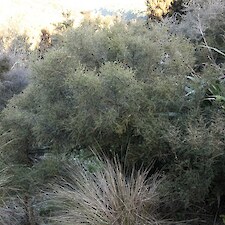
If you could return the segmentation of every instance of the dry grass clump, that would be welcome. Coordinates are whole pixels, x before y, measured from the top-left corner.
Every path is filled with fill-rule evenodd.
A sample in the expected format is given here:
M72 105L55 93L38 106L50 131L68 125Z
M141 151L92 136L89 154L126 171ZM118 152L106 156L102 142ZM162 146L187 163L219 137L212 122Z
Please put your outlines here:
M130 176L127 177L123 174L121 166L117 163L111 163L107 161L102 170L92 174L88 173L83 167L71 165L67 167L69 174L69 180L65 179L55 186L54 187L55 193L52 197L52 201L55 206L59 207L59 209L51 219L58 224L77 224L75 225L84 224L101 225L105 224L124 225L155 224L161 224L164 222L157 220L157 207L159 202L159 198L157 192L157 188L160 181L154 176L149 179L146 179L147 172L132 172Z

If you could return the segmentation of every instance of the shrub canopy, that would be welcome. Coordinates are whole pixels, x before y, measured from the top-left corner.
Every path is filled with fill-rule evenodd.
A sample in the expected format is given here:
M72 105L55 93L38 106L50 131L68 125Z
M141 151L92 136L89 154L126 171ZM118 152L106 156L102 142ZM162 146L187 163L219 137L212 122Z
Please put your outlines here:
M84 25L76 29L71 29L62 36L62 44L51 49L44 55L44 59L36 62L32 65L32 76L29 86L20 94L12 98L1 114L1 136L0 140L4 157L10 161L31 164L33 163L33 156L49 152L56 154L77 155L81 154L90 155L93 151L110 158L117 156L122 164L129 169L134 165L138 167L143 166L147 168L154 159L155 163L150 172L161 171L167 175L167 181L161 186L162 193L169 193L170 203L178 208L201 202L207 199L213 192L221 196L217 189L224 188L223 184L217 183L224 173L224 95L223 80L219 78L224 72L224 64L206 64L202 70L195 70L196 63L205 61L201 54L196 53L195 41L186 38L182 32L176 34L171 31L171 26L157 23L147 27L141 22L127 24L122 22L117 22L110 28L104 28L92 23Z

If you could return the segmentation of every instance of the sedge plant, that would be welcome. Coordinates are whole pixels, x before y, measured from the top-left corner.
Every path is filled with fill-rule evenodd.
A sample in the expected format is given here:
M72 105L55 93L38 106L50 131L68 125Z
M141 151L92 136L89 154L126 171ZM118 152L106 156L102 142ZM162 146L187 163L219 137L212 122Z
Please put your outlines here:
M53 194L49 194L51 200L50 201L57 210L53 212L50 220L57 224L62 224L66 225L73 224L86 224L99 225L108 224L121 225L154 224L164 224L164 222L158 219L157 208L159 205L159 198L157 190L159 184L161 180L155 175L147 180L147 172L132 172L129 176L125 176L122 168L118 162L111 163L107 159L105 163L102 164L102 169L92 174L81 165L70 164L66 166L68 177L64 178L57 184L53 185Z

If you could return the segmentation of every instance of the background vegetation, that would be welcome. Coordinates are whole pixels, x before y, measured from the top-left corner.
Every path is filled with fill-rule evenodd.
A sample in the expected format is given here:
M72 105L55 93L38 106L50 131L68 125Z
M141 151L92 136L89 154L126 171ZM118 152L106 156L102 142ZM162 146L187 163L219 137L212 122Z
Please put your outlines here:
M57 33L53 35L43 28L39 47L31 52L26 37L16 36L8 49L2 49L0 60L0 110L0 144L1 152L0 201L0 224L36 225L41 224L113 224L123 225L184 223L189 224L221 224L224 211L225 169L224 165L225 155L225 122L224 118L225 102L224 74L225 18L225 3L219 0L213 1L169 1L168 13L164 12L158 17L152 10L160 8L150 4L162 4L166 1L146 1L148 17L147 21L142 19L127 22L115 17L111 26L98 18L94 20L85 19L77 29L72 28L73 22L67 13L63 22L55 25Z

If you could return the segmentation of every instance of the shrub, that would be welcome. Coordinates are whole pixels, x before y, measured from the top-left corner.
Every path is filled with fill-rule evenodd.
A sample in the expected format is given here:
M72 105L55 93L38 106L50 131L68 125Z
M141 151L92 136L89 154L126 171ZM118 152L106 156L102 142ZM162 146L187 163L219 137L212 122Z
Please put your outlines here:
M19 69L14 69L9 71L6 73L2 74L1 84L0 89L1 96L0 103L0 108L1 110L4 109L9 100L16 94L18 94L27 86L28 82L28 73L26 69L18 68Z
M49 157L44 158L41 162L36 162L32 167L28 167L24 165L18 164L11 165L2 170L1 171L0 207L0 225L9 225L13 224L18 225L22 225L26 224L33 225L43 222L44 218L43 219L39 216L43 203L46 197L40 193L47 189L47 184L54 181L57 177L66 175L63 170L63 166L66 160L63 160L58 157Z
M4 73L9 71L11 66L10 58L5 55L1 55L0 62L0 71L1 77L3 73L4 75Z
M14 130L17 141L8 144L6 148L14 148L12 143L22 148L25 153L36 146L46 146L63 151L76 151L80 148L94 147L108 154L115 154L122 150L122 158L126 155L127 147L131 148L131 155L135 154L136 144L141 140L140 131L145 117L154 119L153 114L170 110L179 110L180 102L176 103L177 97L183 102L182 95L185 77L189 70L187 66L193 64L194 59L189 56L193 54L193 49L191 45L180 37L173 38L164 27L157 28L154 25L150 31L141 24L135 24L128 27L122 23L116 25L111 30L99 29L97 33L92 25L67 33L65 41L65 47L50 51L43 60L36 63L33 67L33 84L22 94L10 102L9 106L3 113L4 131ZM162 76L167 85L167 94L164 93L165 89L160 85L159 81ZM15 107L18 112L15 120L13 111ZM161 97L161 104L159 109L158 101ZM169 100L172 108L167 108ZM12 118L13 124L9 122ZM162 74L167 73L167 77ZM85 34L87 38L83 38ZM161 96L156 98L153 96ZM12 133L8 136L12 137Z
M204 63L208 62L212 63L217 63L224 62L224 58L221 55L209 48L207 50L207 47L213 47L222 50L224 45L224 22L225 2L220 0L213 1L211 0L204 1L200 0L193 0L195 1L190 1L186 7L185 11L185 15L182 17L181 22L177 23L173 23L174 32L183 34L192 40L193 42L204 45L206 48L202 49L203 48L197 48L198 60L199 63Z
M31 83L23 92L11 99L8 105L1 114L1 136L0 140L5 158L12 161L33 165L34 161L30 157L35 151L37 155L47 152L70 154L76 154L92 155L90 149L94 149L99 154L112 159L116 154L121 164L131 170L135 164L137 170L140 166L148 167L150 161L155 160L155 164L151 172L162 170L168 175L168 181L160 185L162 190L169 193L168 197L172 206L187 207L193 204L199 204L213 195L212 189L218 185L217 181L224 170L222 165L224 144L223 139L223 132L219 125L223 125L223 106L208 99L214 95L208 93L218 80L218 74L222 73L224 67L213 67L208 65L201 71L196 72L192 69L195 64L195 50L193 44L182 36L171 33L165 24L156 24L146 27L141 23L132 23L128 25L121 22L110 28L101 28L92 24L83 26L75 30L69 30L63 38L63 46L59 46L45 54L44 59L37 62L32 66L32 76ZM224 96L222 87L219 95Z
M18 62L15 62L15 56L8 52L4 53L1 53L0 58L0 93L1 97L0 98L0 110L4 109L8 101L8 100L12 98L14 94L18 94L19 93L27 86L28 82L28 69L25 68L21 66L17 66Z
M181 37L172 35L168 32L168 27L161 25L156 25L152 24L148 30L142 22L135 23L128 26L125 23L117 23L109 29L100 29L92 25L79 28L68 33L65 40L65 47L67 52L72 55L75 55L82 64L90 69L99 68L101 64L108 61L113 62L120 62L126 68L130 68L135 71L135 73L138 79L143 79L151 81L151 77L157 73L157 75L162 73L166 74L170 73L171 66L177 69L175 74L181 77L189 71L187 65L191 66L194 62L193 53L194 49L188 42Z

